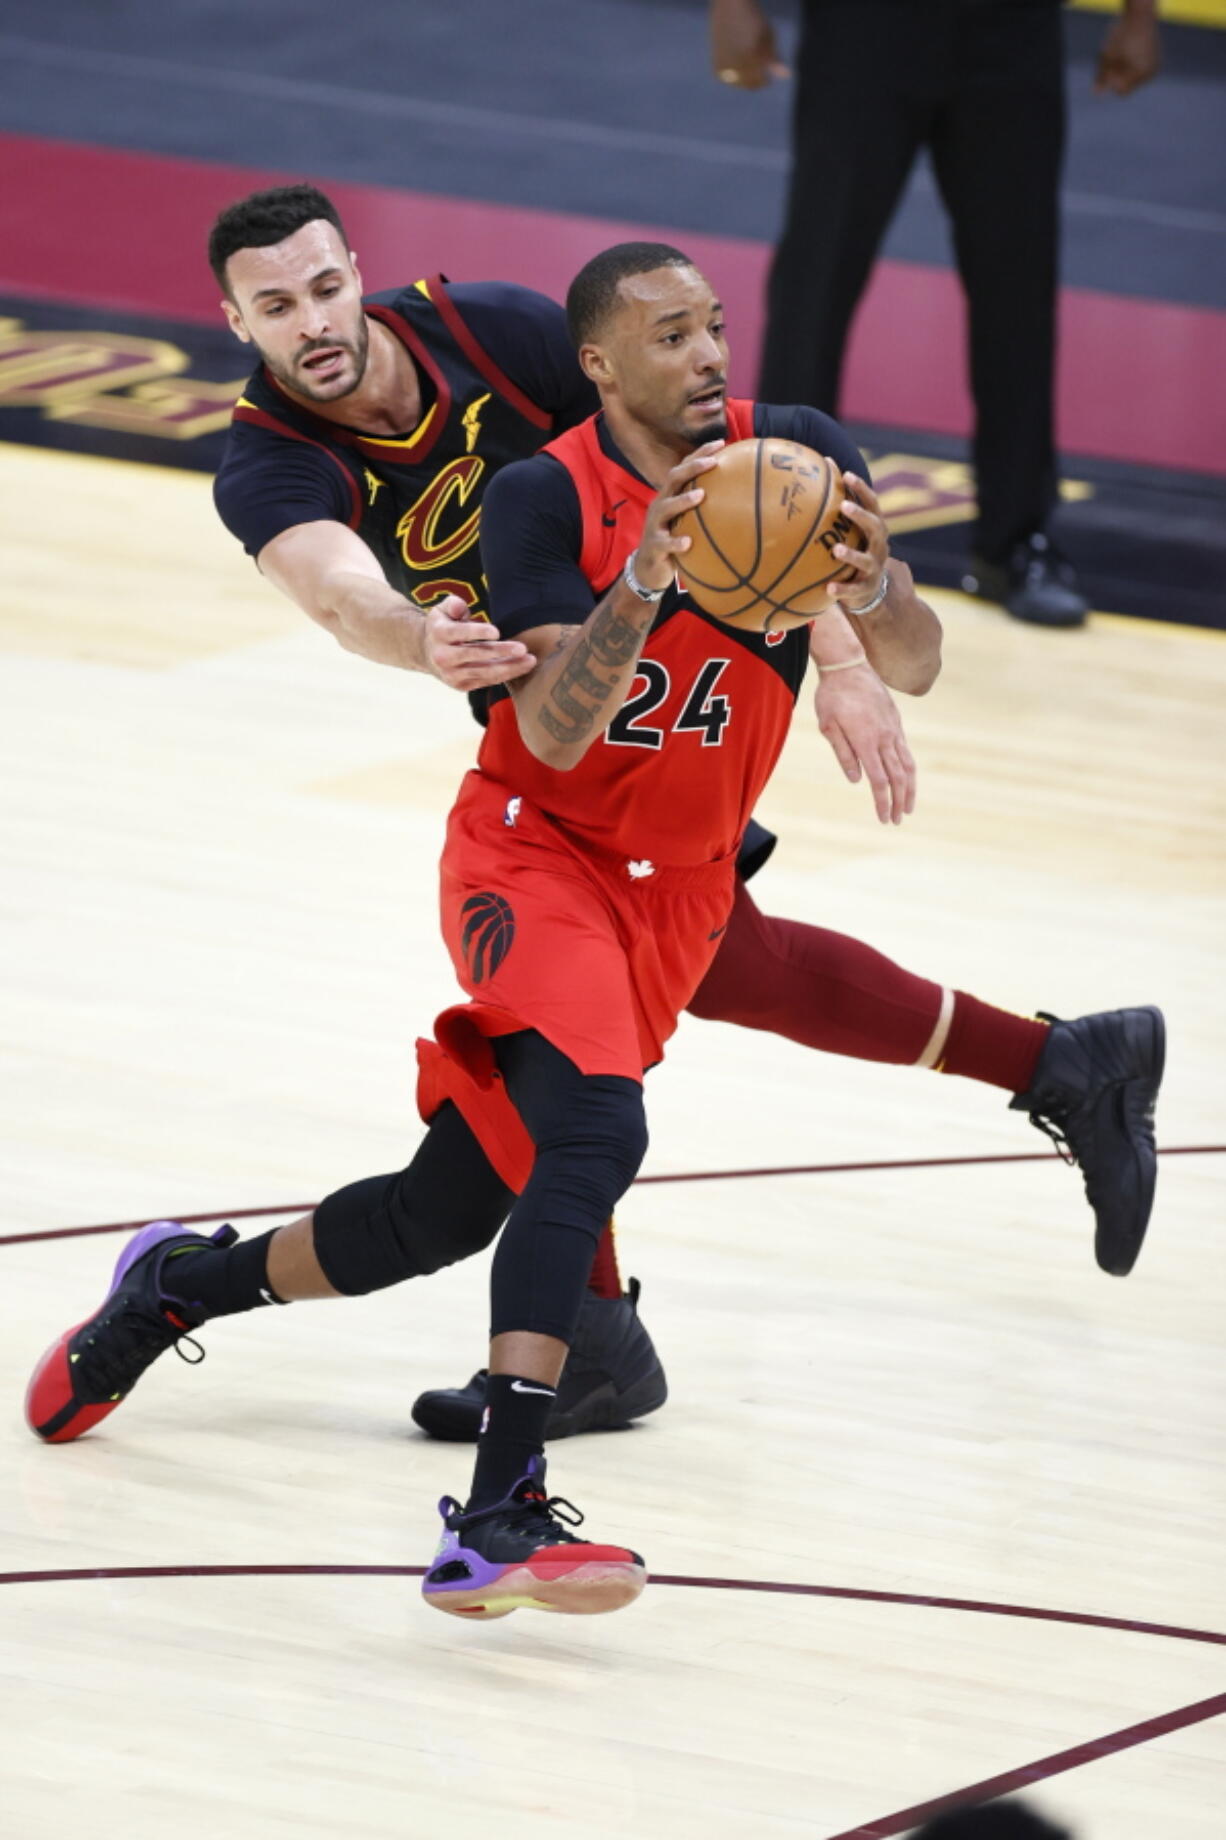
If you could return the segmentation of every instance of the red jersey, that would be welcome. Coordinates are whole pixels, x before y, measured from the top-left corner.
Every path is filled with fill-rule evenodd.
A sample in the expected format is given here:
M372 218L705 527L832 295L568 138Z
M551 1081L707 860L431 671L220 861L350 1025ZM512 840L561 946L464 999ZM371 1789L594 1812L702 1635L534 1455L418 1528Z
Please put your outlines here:
M666 593L641 655L630 695L609 726L569 772L550 768L535 758L520 738L514 705L508 697L494 702L477 763L481 772L534 803L581 842L626 858L674 866L716 861L734 852L782 749L808 661L807 626L768 636L730 627L702 610L679 582ZM583 521L579 567L599 600L612 587L640 536L655 490L601 444L599 415L570 430L542 449L571 474ZM728 402L728 439L749 438L754 430L752 402ZM497 515L493 492L484 516ZM497 619L497 581L491 584Z

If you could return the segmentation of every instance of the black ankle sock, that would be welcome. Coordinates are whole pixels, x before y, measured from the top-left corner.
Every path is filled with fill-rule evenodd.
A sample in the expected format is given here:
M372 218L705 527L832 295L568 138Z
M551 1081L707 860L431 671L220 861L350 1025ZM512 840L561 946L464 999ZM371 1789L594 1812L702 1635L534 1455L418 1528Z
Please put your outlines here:
M166 1293L187 1305L202 1309L209 1318L244 1312L272 1303L284 1303L270 1288L267 1277L268 1247L274 1235L272 1231L250 1240L241 1240L229 1248L217 1248L206 1243L170 1254L161 1268L161 1284Z
M486 1406L478 1445L471 1493L467 1505L467 1511L488 1507L504 1499L526 1472L530 1457L543 1455L546 1428L557 1391L541 1382L502 1374L489 1374L486 1384Z

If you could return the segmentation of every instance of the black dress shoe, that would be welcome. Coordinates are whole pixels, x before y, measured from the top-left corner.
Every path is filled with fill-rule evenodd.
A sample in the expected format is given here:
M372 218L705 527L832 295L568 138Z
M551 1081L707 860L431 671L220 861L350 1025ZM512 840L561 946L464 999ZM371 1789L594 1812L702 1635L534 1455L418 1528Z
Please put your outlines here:
M963 591L1003 605L1012 617L1026 622L1051 627L1076 627L1085 623L1089 603L1077 587L1074 571L1048 537L1038 531L1016 546L1006 563L992 563L973 556L962 580Z

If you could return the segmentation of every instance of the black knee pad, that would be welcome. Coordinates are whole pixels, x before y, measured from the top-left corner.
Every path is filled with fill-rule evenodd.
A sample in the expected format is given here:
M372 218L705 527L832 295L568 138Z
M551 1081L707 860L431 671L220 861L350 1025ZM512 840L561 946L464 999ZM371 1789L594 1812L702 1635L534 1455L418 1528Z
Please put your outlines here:
M492 1274L491 1325L494 1335L520 1330L571 1341L597 1244L608 1217L636 1175L648 1143L640 1083L620 1076L583 1076L570 1064L574 1077L541 1093L530 1122L536 1145L535 1166L496 1252Z
M440 1109L410 1167L396 1174L365 1179L333 1193L314 1210L315 1253L328 1281L343 1295L363 1295L446 1267L487 1248L497 1234L515 1197L494 1172L479 1144L455 1107L448 1102Z
M637 1174L649 1144L641 1085L621 1076L587 1076L571 1096L564 1112L536 1139L536 1157L531 1188L548 1183L553 1203L551 1217L555 1222L595 1231L596 1236Z

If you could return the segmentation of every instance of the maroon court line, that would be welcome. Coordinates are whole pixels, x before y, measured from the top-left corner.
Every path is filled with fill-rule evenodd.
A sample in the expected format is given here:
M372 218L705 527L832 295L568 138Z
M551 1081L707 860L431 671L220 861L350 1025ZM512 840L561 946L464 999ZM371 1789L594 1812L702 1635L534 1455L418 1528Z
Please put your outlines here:
M633 1186L839 1173L875 1172L1049 1161L1053 1153L1049 1151L785 1166L656 1174L638 1178ZM0 1236L0 1246L132 1231L150 1224L150 1215L140 1219ZM318 1203L312 1202L203 1213L177 1213L164 1216L184 1225L310 1213ZM1167 1146L1157 1152L1161 1156L1226 1154L1226 1145L1198 1146Z
M1226 1694L1221 1694L1134 1724L835 1835L828 1840L887 1840L940 1812L969 1803L992 1799L1226 1713ZM832 1598L1025 1618L1226 1646L1226 1633L1091 1614L991 1602L789 1582L658 1575L651 1580L654 1585ZM143 1566L76 1568L0 1573L0 1584L194 1577L344 1576L421 1577L428 1568L414 1565L283 1564Z
M1226 1633L1126 1618L1032 1606L838 1586L764 1580L653 1574L650 1583L658 1586L812 1597L1011 1617L1226 1646ZM407 1564L273 1563L265 1564L207 1564L66 1568L0 1573L0 1585L151 1578L255 1576L367 1576L422 1577L428 1567Z
M966 1804L987 1801L1139 1745L1181 1729L1226 1713L1226 1692L1077 1745L948 1794L828 1837L828 1840L888 1840L945 1811Z

